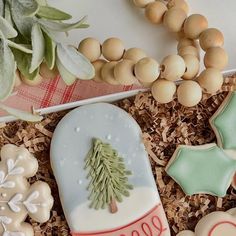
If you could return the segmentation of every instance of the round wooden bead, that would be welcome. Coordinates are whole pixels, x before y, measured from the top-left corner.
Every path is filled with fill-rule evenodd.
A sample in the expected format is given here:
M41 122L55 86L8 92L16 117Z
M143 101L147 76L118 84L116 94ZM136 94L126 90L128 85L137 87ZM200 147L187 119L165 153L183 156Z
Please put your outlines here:
M204 92L211 94L213 94L220 90L223 84L223 76L221 72L217 69L213 68L209 68L205 70L199 75L198 79L197 79L200 85L204 90Z
M184 10L187 15L189 11L189 7L186 1L184 0L170 0L167 5L167 6L169 9L172 8L180 8Z
M177 94L179 103L186 107L191 107L195 106L201 101L202 97L202 90L200 86L197 82L189 80L190 81L185 81L180 84L177 90Z
M140 82L141 85L146 88L151 88L153 84L153 82Z
M146 58L141 59L135 66L134 70L136 78L141 82L153 82L159 77L160 73L160 67L159 63L155 60L151 58L146 57Z
M112 61L107 63L102 67L101 72L102 80L112 85L118 85L119 83L116 79L114 75L114 69L117 63L116 61Z
M21 74L20 73L21 80L26 84L30 86L36 86L40 85L43 81L43 79L41 75L39 75L35 78L33 79L35 80L30 80L26 78L26 77Z
M205 51L210 48L213 47L222 47L224 44L224 37L222 33L217 29L213 28L208 28L210 29L207 29L201 33L199 40L201 48Z
M181 31L178 32L174 34L175 39L178 41L180 41L182 39L186 38L184 32L183 28L182 27Z
M135 5L136 6L140 8L144 8L150 3L155 1L153 0L133 0L133 2Z
M175 93L176 91L176 85L173 81L169 81L164 79L158 79L157 81L153 83L152 88L151 87L152 94L155 100L160 103L168 103L172 101Z
M198 14L194 14L190 16L186 19L186 20L184 24L184 31L186 38L194 39L198 39L201 33L208 28L208 22L206 18L202 15Z
M206 52L204 59L204 63L206 68L216 68L220 70L222 70L227 66L228 62L228 55L224 49L220 47L212 47L214 48L209 48Z
M175 81L181 78L185 72L186 68L185 63L182 57L178 55L171 55L164 58L161 64L161 71L162 69L161 76L163 78L171 81Z
M40 70L39 72L41 76L45 79L55 79L58 74L59 76L59 74L58 70L56 66L51 70L50 70L45 62L43 62L40 66Z
M158 24L162 23L164 14L168 10L166 6L163 2L159 1L155 1L155 2L150 3L146 6L145 10L145 14L147 18L151 23Z
M187 15L185 11L183 9L179 8L171 8L165 13L163 22L164 24L170 32L177 32L181 31L182 27L184 22L187 17Z
M183 58L185 62L186 68L186 70L182 78L186 80L194 79L197 75L199 73L200 67L200 63L197 57L196 57L192 55L184 55Z
M178 54L182 57L185 55L192 55L198 58L199 60L200 58L199 51L196 47L192 46L187 46L185 47L181 47L178 52Z
M181 38L178 43L177 48L178 52L180 49L180 48L190 46L197 47L197 45L196 41L189 39L185 38Z
M131 48L127 50L124 55L123 59L126 59L134 61L136 63L140 60L146 57L146 53L141 49L137 48Z
M135 63L134 62L130 60L125 59L119 62L118 62L114 69L114 75L116 79L120 84L125 85L131 85L135 83L136 81L136 77L134 75L134 67Z
M102 53L106 60L107 59L109 61L118 61L123 57L125 50L124 44L123 43L120 39L116 38L109 38L103 43L102 48Z
M92 62L97 60L101 55L101 46L99 41L93 38L86 38L80 42L78 50L86 57Z
M101 59L98 60L92 63L95 69L95 75L93 79L94 81L99 82L103 82L102 76L101 72L103 67L107 62L105 60Z

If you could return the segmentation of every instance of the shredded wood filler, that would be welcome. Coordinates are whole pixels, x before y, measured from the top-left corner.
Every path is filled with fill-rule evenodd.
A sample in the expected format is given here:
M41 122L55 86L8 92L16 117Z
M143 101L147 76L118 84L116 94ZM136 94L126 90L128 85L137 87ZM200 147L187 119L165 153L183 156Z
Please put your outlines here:
M164 169L175 150L177 145L181 144L192 145L200 145L213 142L216 138L210 127L208 120L218 108L226 96L228 91L232 91L236 89L236 75L226 79L221 92L215 96L204 95L203 101L196 107L192 108L184 108L174 100L171 104L160 105L155 102L150 93L141 93L133 98L120 101L116 105L124 109L134 117L142 128L144 142L149 155L154 177L156 181L169 222L172 233L174 236L180 231L186 229L193 230L198 221L205 215L216 210L227 210L236 206L236 194L231 187L226 197L220 198L202 194L186 197L178 185L170 178L166 174ZM21 146L27 147L37 158L39 162L39 171L36 176L30 179L30 183L40 180L47 182L52 189L52 193L55 200L51 218L46 224L40 224L27 220L33 225L36 236L46 235L65 236L70 235L70 231L67 225L60 202L56 183L50 165L49 155L50 143L53 132L57 124L68 111L64 111L47 115L42 122L35 124L19 121L7 124L0 124L0 147L8 143L12 143Z

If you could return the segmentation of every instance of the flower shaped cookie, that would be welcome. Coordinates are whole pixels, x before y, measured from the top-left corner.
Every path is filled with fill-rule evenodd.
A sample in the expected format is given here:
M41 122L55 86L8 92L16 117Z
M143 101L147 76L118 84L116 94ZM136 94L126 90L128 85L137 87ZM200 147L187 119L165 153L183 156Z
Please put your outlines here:
M53 204L53 199L51 195L51 191L49 187L46 183L39 181L32 185L28 184L27 178L34 176L38 169L38 161L29 153L27 149L9 144L4 146L1 150L0 175L0 234L4 236L34 236L33 227L29 224L24 222L28 214L35 221L42 223L48 220L50 216L50 211Z

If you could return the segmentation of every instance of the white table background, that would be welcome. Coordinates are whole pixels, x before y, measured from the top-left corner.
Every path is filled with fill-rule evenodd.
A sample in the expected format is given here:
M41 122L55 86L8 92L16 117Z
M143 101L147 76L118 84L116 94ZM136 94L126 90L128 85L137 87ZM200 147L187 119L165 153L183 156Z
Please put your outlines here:
M101 42L110 37L119 37L124 41L126 48L135 47L139 47L145 50L149 56L152 56L160 61L165 55L176 53L176 42L173 36L162 26L150 24L143 15L142 10L134 7L131 0L49 0L49 3L69 12L77 19L84 15L88 15L88 23L90 24L90 28L72 32L66 40L70 43L77 44L84 38L90 36L99 39ZM221 30L225 36L225 47L230 57L229 65L226 69L236 69L236 22L235 18L236 8L236 0L188 0L191 9L191 13L199 13L205 15L209 21L209 27L215 27Z

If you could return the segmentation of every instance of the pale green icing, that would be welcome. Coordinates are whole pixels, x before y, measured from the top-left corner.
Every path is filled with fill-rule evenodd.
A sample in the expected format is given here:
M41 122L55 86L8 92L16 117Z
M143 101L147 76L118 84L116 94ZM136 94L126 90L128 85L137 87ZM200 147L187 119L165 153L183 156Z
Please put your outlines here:
M236 161L228 157L226 153L222 149L215 145L210 146L206 145L204 146L200 146L199 150L190 146L184 146L180 147L175 159L167 170L167 173L181 186L183 190L187 195L191 195L201 193L206 193L217 196L222 197L226 195L226 192L231 182L231 178L236 170Z
M212 122L212 124L217 130L222 143L222 147L225 149L236 149L236 92L233 92L227 103L225 105L221 112L216 116Z

